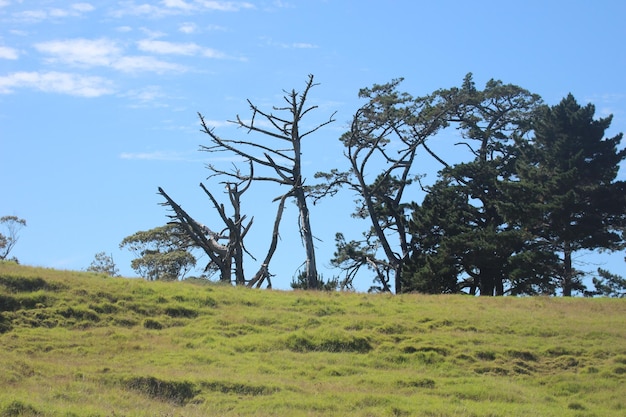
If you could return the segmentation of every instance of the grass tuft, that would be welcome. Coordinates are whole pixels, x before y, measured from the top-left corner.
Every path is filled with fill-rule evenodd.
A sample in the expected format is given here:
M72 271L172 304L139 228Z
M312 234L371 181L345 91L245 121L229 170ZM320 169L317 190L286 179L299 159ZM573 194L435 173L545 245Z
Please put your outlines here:
M128 379L124 384L127 389L133 390L152 398L181 405L192 399L199 391L192 382L184 381L170 381L162 380L152 376L148 377L133 377Z

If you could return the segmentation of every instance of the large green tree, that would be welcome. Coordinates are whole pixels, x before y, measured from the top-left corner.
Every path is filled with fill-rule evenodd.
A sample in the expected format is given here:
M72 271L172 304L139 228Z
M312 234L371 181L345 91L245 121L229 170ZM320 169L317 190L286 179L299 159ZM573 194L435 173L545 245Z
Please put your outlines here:
M574 268L572 259L575 252L582 250L616 250L622 248L624 243L623 228L626 217L626 182L616 180L620 164L626 157L626 149L617 149L622 137L621 133L609 138L604 137L606 130L610 127L612 116L594 120L595 107L591 104L581 106L570 93L558 104L552 107L544 107L533 123L534 137L529 141L519 143L522 151L516 167L520 180L518 197L523 204L518 205L526 220L524 226L536 236L536 244L560 256L559 268L555 273L555 278L564 296L571 296L574 291L583 291L582 273Z
M446 121L460 131L461 139L455 144L467 150L468 162L449 163L444 155L431 154L444 165L438 182L428 189L429 193L421 206L415 206L411 226L413 252L405 276L408 281L405 286L429 292L454 290L453 283L455 273L458 280L457 290L467 288L470 294L503 295L514 267L510 260L522 251L526 237L521 227L509 214L504 203L510 201L506 185L515 175L514 169L517 152L514 139L525 135L529 129L531 120L541 102L540 97L520 87L495 80L488 81L483 90L477 89L471 74L467 74L460 88L440 90L434 93L447 108ZM444 272L440 277L437 273L437 268Z

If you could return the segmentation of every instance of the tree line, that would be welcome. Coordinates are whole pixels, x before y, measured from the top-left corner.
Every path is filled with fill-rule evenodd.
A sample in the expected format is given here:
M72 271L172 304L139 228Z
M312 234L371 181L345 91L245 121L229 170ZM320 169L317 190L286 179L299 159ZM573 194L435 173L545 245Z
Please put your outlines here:
M297 228L303 240L305 266L291 287L352 289L356 280L369 275L373 291L496 295L575 294L624 296L626 284L623 278L601 268L593 279L594 288L587 288L573 260L576 253L583 250L619 251L625 248L626 182L617 180L621 162L626 158L626 150L619 147L623 134L604 137L613 117L595 118L594 104L580 105L571 93L555 106L547 106L538 95L512 84L492 79L480 90L469 73L460 85L417 97L400 90L402 79L360 90L359 96L365 103L354 113L348 131L338 138L344 146L345 167L315 174L316 184L306 184L302 164L302 141L335 120L333 113L310 129L302 121L318 108L307 101L316 83L310 74L302 91L285 92L283 105L264 110L248 100L251 118L237 117L230 122L255 135L254 139L222 138L199 113L200 124L209 141L200 151L229 154L247 162L227 170L209 165L210 179L226 187L226 204L203 183L199 186L223 223L209 227L196 221L162 188L157 189L170 213L168 225L129 236L120 244L139 254L132 266L147 279L177 279L196 264L190 250L202 250L210 260L204 271L218 274L220 281L253 287L271 286L271 263L277 244L285 201L294 200L299 212ZM338 230L331 264L341 273L325 282L318 272L309 204L347 191L357 196L352 216L368 221L360 240L347 240ZM243 266L257 255L248 252L244 241L255 219L244 214L242 194L261 182L279 185L274 200L276 215L266 252L255 272L247 276ZM440 164L434 183L426 184L419 169L424 157ZM467 158L460 162L447 159L453 149L463 149ZM425 197L420 201L411 201L417 190Z

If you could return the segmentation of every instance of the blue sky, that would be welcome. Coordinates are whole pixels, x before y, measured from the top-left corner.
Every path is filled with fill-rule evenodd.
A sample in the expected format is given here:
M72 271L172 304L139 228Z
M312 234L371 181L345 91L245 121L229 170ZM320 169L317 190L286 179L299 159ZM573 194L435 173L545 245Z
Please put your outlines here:
M283 90L302 89L309 73L321 84L310 93L310 104L319 106L309 123L325 119L336 111L336 121L304 141L305 169L311 181L316 171L346 167L338 138L360 104L358 89L404 76L402 89L416 96L461 84L464 75L471 71L479 88L491 78L518 85L542 96L547 104L556 104L570 92L582 103L594 102L597 116L615 115L609 135L626 131L626 2L620 1L350 1L315 0L221 1L191 0L135 1L0 1L0 215L16 215L28 221L12 254L24 264L67 269L85 269L98 251L110 253L124 276L133 276L130 251L117 249L123 237L164 224L168 219L156 187L161 186L196 219L219 230L219 218L198 185L202 181L220 197L220 185L208 179L207 163L228 167L232 161L197 151L209 139L199 131L197 112L201 112L222 137L237 138L247 134L226 123L237 115L249 116L246 98L265 109L282 104ZM334 250L334 234L340 230L349 238L358 238L367 225L349 218L353 196L345 192L312 208L312 229L318 240L318 261L325 278L337 272L325 268ZM243 212L255 218L247 248L260 259L264 258L276 207L271 200L283 190L262 187L245 195ZM275 288L287 288L304 257L297 230L295 205L288 204L281 230L282 239L272 265ZM599 265L626 276L624 254L579 256L579 267L593 271ZM434 180L438 167L424 156L416 168ZM251 260L245 268L250 275L259 264ZM371 283L366 278L359 286L366 289Z

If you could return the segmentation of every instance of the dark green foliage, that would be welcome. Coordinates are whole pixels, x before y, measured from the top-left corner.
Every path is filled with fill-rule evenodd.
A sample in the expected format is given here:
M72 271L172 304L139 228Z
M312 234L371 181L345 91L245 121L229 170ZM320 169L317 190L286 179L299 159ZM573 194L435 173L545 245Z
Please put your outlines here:
M317 284L315 289L325 291L334 291L338 289L339 285L339 280L336 276L328 280L324 280L323 276L319 275L317 279ZM292 280L290 285L292 289L309 290L309 280L307 275L305 271L300 271L296 278Z
M98 314L94 311L90 309L79 307L74 307L68 306L58 310L58 314L66 318L71 318L76 319L82 321L95 322L99 322L100 318Z
M193 383L185 381L181 382L177 381L165 381L152 376L148 377L135 377L128 379L125 383L126 388L132 390L139 392L151 398L157 399L162 401L171 402L178 405L183 405L195 396L199 391Z
M623 229L626 219L626 181L615 181L621 163L626 157L626 149L616 149L622 138L621 133L609 139L603 136L610 125L612 117L594 120L595 107L591 104L581 107L570 93L556 106L544 107L533 123L534 135L531 141L520 143L521 151L516 167L520 179L517 208L524 219L523 224L549 252L560 254L555 278L566 297L577 291L584 291L580 272L575 270L572 264L572 256L576 251L602 249L614 250L623 247Z
M626 279L616 274L611 273L608 271L598 267L598 273L599 277L593 277L592 279L594 287L594 290L586 291L585 296L602 296L620 298L626 298Z
M45 415L39 411L35 408L28 404L16 400L7 405L4 409L0 411L0 417L33 417Z
M11 321L6 317L4 313L0 312L0 334L5 333L11 330L12 326L11 325Z
M396 382L397 386L401 387L418 388L428 388L430 389L435 388L436 383L433 379L427 378L422 379L404 380Z
M165 314L171 317L188 318L195 318L198 314L197 310L191 309L180 305L178 306L169 306L164 309Z
M8 291L13 292L31 292L40 290L45 289L50 289L47 283L44 279L40 278L33 278L10 276L0 276L0 285L5 287Z
M148 318L144 320L143 325L146 329L160 330L164 327L163 326L159 321L149 318Z
M243 383L237 383L222 381L204 381L200 383L201 388L211 391L218 392L225 394L248 395L253 396L270 395L280 391L280 388L271 386L267 386L261 385L257 386Z
M286 345L288 349L297 352L321 351L330 352L345 352L366 353L372 349L370 342L364 337L339 334L321 336L305 334L293 334L288 337L286 341Z
M0 312L7 311L13 311L18 310L21 306L19 302L15 297L7 295L1 294L0 295Z

